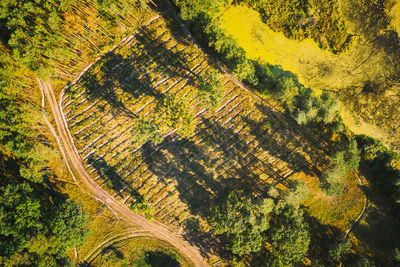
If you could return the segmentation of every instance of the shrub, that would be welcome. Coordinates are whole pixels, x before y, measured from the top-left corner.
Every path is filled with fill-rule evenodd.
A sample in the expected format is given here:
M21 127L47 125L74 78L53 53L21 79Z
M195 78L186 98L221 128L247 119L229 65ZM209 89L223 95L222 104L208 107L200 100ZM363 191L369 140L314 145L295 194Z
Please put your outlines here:
M135 213L142 213L145 217L148 220L152 220L153 218L154 207L150 207L150 206L144 198L140 198L142 199L137 199L133 201L131 201L130 205L130 209Z
M221 101L223 97L223 86L221 82L218 77L219 73L216 71L207 71L204 77L199 77L198 94L199 100L202 106L208 108L215 108L219 106Z
M360 152L357 147L357 144L355 140L351 140L348 144L346 149L338 152L331 158L330 162L330 166L322 175L321 186L327 195L339 195L343 192L344 186L342 182L345 178L348 172L352 170L358 169L359 164L360 160Z
M139 145L141 145L149 140L150 140L156 145L162 142L163 140L163 136L160 132L159 128L156 122L153 120L143 117L138 117L134 122L133 129L132 127L131 134L133 135L134 139L134 144L138 146Z
M162 100L158 102L156 108L155 108L157 124L158 124L160 128L164 128L165 126L177 129L177 134L184 138L190 137L194 132L196 126L196 122L195 117L192 110L189 106L189 100L186 98L178 100L174 95L166 95Z

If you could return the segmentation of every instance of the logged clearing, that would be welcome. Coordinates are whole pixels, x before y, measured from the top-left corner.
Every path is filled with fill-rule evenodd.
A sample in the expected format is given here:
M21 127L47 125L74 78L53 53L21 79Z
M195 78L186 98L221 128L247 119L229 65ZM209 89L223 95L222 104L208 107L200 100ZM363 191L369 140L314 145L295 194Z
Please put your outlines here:
M312 88L318 93L324 90L338 90L355 86L360 86L369 80L373 80L383 74L388 72L387 65L384 59L383 52L362 40L354 38L353 42L348 51L339 54L335 54L320 48L316 42L311 39L307 39L300 41L286 38L283 33L275 32L262 22L257 12L245 6L231 6L223 11L221 18L221 26L227 34L232 36L246 52L248 58L262 62L280 66L283 70L290 71L298 75L299 81L306 86Z
M271 186L289 187L291 183L288 178L300 172L315 178L326 168L333 150L328 141L312 130L299 125L268 102L262 101L246 90L238 86L227 76L219 74L223 97L220 104L213 108L203 106L199 100L198 84L207 71L215 69L213 62L181 33L178 25L165 14L141 28L130 41L104 56L75 84L66 90L63 100L63 106L75 143L87 170L99 184L114 195L116 199L129 206L139 207L147 206L142 211L153 216L157 220L178 231L185 220L194 216L199 218L205 232L208 228L202 217L207 216L210 207L224 200L229 193L240 188L245 188L260 196ZM185 109L186 114L192 114L194 129L190 136L184 138L179 134L181 129L163 128L163 140L158 146L149 141L138 144L132 130L138 118L157 120L157 104L167 98L188 103ZM360 208L352 203L351 210ZM341 217L347 221L348 216ZM337 201L338 206L344 204Z

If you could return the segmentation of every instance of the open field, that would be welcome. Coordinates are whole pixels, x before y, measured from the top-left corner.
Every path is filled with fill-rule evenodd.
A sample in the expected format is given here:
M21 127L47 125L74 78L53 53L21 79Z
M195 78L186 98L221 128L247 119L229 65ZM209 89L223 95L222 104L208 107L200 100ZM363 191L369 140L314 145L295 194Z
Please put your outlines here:
M396 73L396 65L384 45L375 43L367 37L355 32L353 41L347 51L336 54L320 48L314 40L308 38L301 41L286 38L283 33L274 31L262 22L257 12L245 6L230 6L221 13L221 27L227 35L232 36L245 51L248 58L263 63L279 66L285 71L289 71L298 76L299 82L312 89L317 95L325 91L331 91L343 103L340 112L347 127L356 134L366 134L380 140L398 151L399 143L397 124L399 104L398 85L389 86L385 87L382 78ZM343 6L347 13L353 10L350 2ZM346 21L350 26L355 27L354 22ZM390 42L386 42L388 47Z
M321 49L315 41L309 38L299 41L286 38L283 33L275 32L262 22L257 12L245 6L231 6L222 13L221 21L222 27L228 35L231 35L246 52L248 58L271 64L280 66L285 70L290 71L298 75L300 82L306 86L320 92L324 90L340 90L354 86L360 85L367 81L372 80L387 71L387 68L382 51L373 51L374 47L362 40L355 40L348 51L337 54Z

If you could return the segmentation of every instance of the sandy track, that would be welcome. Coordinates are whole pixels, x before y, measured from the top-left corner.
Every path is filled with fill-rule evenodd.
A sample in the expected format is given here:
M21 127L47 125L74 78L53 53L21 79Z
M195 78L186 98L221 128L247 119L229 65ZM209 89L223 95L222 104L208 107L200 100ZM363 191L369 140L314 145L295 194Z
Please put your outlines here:
M195 266L209 266L200 253L199 249L185 241L182 236L171 232L162 224L155 222L149 222L141 215L133 213L129 208L117 200L111 195L100 187L90 176L85 169L75 146L63 113L58 104L51 84L37 79L40 89L48 101L56 124L57 134L56 139L60 140L61 145L60 149L64 152L65 160L72 170L74 175L79 182L81 182L94 198L105 204L123 219L135 225L142 230L146 231L153 236L169 243L181 252L183 256L192 261Z

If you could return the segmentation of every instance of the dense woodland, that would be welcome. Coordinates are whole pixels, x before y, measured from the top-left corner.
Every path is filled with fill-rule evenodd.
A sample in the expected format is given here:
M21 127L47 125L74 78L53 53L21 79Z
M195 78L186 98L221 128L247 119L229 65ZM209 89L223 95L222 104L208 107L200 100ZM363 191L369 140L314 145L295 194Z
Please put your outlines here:
M72 200L58 188L54 171L49 167L49 158L60 157L42 116L39 91L35 76L64 84L79 72L79 68L88 60L105 51L124 37L129 26L129 18L136 17L130 10L154 4L147 1L95 1L88 4L83 1L66 0L62 1L0 1L1 46L0 79L0 265L39 266L67 266L72 264L66 252L86 241L88 220L82 206ZM338 1L307 1L249 0L228 2L221 0L173 0L173 7L199 43L204 47L208 54L222 62L233 75L263 97L271 97L280 102L287 116L303 127L318 129L317 133L332 140L330 163L320 176L319 186L327 196L341 195L344 189L343 179L351 172L360 172L371 186L364 191L373 204L373 212L397 226L400 219L400 157L379 141L364 135L355 135L348 130L339 115L338 101L341 100L356 107L362 106L360 114L374 120L384 117L377 125L393 127L394 137L398 137L398 127L392 124L400 113L387 113L384 91L398 87L398 73L394 72L356 88L351 88L343 94L337 92L318 95L298 82L296 75L280 68L248 59L245 52L231 36L227 36L218 25L219 12L229 4L245 4L258 11L264 23L276 31L283 32L287 38L300 39L311 37L324 49L337 53L345 52L353 38L338 10ZM292 266L311 261L312 266L380 266L385 263L394 266L400 262L400 240L392 240L380 248L373 247L366 229L360 243L365 242L368 249L358 249L350 239L343 239L317 222L301 204L309 192L305 185L299 181L286 191L271 187L264 195L256 195L245 189L231 192L221 204L211 207L204 218L210 227L214 239L218 241L220 256L238 266ZM162 133L177 128L179 136L183 139L192 135L196 124L193 114L185 100L166 96L156 105L157 119L136 118L131 132L135 144L142 144L150 140L154 146L164 141ZM363 12L351 19L367 21L370 27L361 27L360 32L380 49L384 49L395 64L400 43L396 31L387 28L391 20L384 11L394 4L389 1L379 0L363 1L353 1ZM204 108L217 109L222 98L217 72L207 72L197 83L199 104ZM190 241L199 237L199 222L195 220L184 221L185 235ZM151 212L144 206L144 199L130 207L135 212L143 212L150 220ZM361 100L366 98L376 104L374 114L368 114L368 109ZM391 98L389 107L399 103ZM96 34L88 34L95 28ZM396 239L400 233L392 233Z

